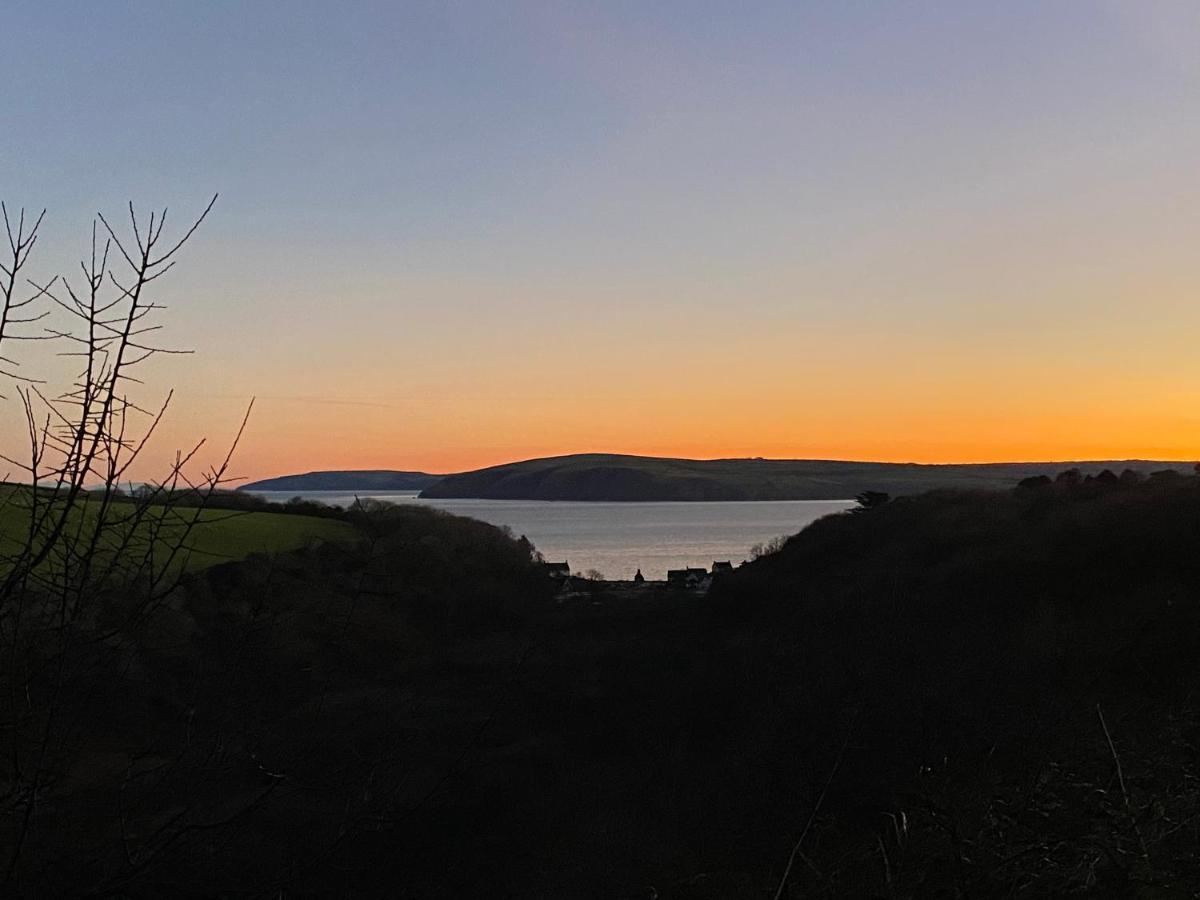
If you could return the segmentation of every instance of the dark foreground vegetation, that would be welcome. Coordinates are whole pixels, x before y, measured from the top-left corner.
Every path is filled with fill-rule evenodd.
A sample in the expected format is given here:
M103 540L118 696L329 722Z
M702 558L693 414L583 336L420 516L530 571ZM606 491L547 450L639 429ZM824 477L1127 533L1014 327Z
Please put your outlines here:
M35 828L26 831L23 816L5 819L2 845L10 849L8 884L15 893L45 895L103 894L135 896L308 893L322 880L321 894L343 892L337 861L374 836L425 816L424 806L455 776L460 756L474 745L488 708L495 709L524 647L532 611L546 603L547 584L524 546L491 526L414 507L358 509L359 542L322 544L299 552L217 566L181 583L170 600L130 628L112 629L122 613L118 596L111 615L74 626L73 644L86 650L61 659L53 630L38 631L19 657L22 695L4 694L5 721L23 723L12 738L12 765L44 772ZM31 708L53 712L36 723L21 720L26 692L39 701L52 689L56 696ZM45 660L65 661L66 671L38 664ZM30 738L46 732L46 750Z
M176 238L163 238L165 212L140 221L132 209L124 237L101 217L81 281L20 279L42 219L3 216L10 255L0 253L0 353L53 313L45 332L80 368L58 394L8 370L26 446L3 458L24 483L0 490L0 896L257 896L755 898L769 897L1192 896L1200 889L1200 670L1200 478L1129 471L1032 475L1008 491L941 491L891 500L892 481L863 483L858 512L825 518L735 573L723 573L709 593L607 589L558 596L531 546L491 526L421 508L360 504L348 511L299 502L276 507L224 490L233 448L195 473L199 442L157 480L130 491L128 474L171 401L148 407L127 397L141 362L157 354L154 293L208 209ZM247 543L277 552L242 557Z
M151 619L120 635L105 631L104 617L77 627L80 646L119 644L127 653L83 655L59 692L62 766L48 766L38 819L7 877L15 893L304 895L749 898L778 896L1191 896L1200 885L1200 707L1200 478L1031 482L1014 492L934 492L824 519L715 587L709 597L601 593L581 602L556 602L527 545L489 526L415 507L368 506L349 514L362 539L213 567L185 582ZM6 845L20 822L6 821Z
M1068 476L1051 485L1037 478L1007 493L933 493L818 522L775 554L752 565L712 603L710 625L720 633L722 667L745 675L738 687L714 685L710 697L731 734L751 735L732 752L776 785L772 793L795 804L779 816L755 816L805 838L790 875L802 893L856 896L1051 896L1088 891L1111 896L1190 896L1200 889L1200 707L1197 703L1200 642L1200 479L1159 476L1147 482L1108 475L1099 481ZM773 852L786 862L789 852L782 830Z

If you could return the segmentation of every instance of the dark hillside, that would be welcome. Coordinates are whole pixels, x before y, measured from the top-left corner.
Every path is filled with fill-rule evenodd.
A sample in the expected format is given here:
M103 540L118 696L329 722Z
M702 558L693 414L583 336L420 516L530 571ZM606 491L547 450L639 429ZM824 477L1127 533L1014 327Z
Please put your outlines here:
M745 748L777 773L781 789L802 801L838 764L830 794L808 843L809 861L796 880L808 892L921 896L934 891L989 896L1026 890L1044 896L1095 888L1120 892L1200 883L1194 834L1179 823L1200 821L1198 670L1200 647L1200 480L1176 478L1137 484L1129 482L1045 486L1012 492L943 492L892 501L875 509L823 519L789 541L779 552L746 567L711 597L716 628L727 629L721 652L725 669L745 673L743 682L712 682L710 694L734 733L768 734ZM1123 767L1124 787L1116 777L1116 758Z
M1200 480L1179 477L1139 484L1094 482L1018 491L933 493L819 521L774 554L746 567L702 603L683 597L647 603L612 595L552 609L514 678L507 699L453 785L395 832L366 837L345 852L339 871L361 872L364 891L375 877L407 879L415 896L473 896L489 890L510 896L772 898L797 838L806 837L783 896L889 897L1101 894L1160 896L1174 885L1200 885L1194 824L1200 823L1200 716L1192 692L1200 686ZM1115 773L1114 750L1121 762L1125 794Z

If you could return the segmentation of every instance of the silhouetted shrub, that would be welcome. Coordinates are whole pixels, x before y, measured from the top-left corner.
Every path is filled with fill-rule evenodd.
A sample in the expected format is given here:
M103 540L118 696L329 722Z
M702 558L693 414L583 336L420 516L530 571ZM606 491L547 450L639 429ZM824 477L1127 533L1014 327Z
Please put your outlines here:
M1053 483L1049 476L1043 475L1037 475L1024 478L1017 484L1017 490L1024 491L1036 490L1051 487Z
M857 495L856 500L859 505L858 510L870 510L881 506L890 501L890 496L887 492L871 491L865 491Z
M1176 470L1172 469L1153 471L1149 477L1151 480L1160 481L1168 481L1184 477Z

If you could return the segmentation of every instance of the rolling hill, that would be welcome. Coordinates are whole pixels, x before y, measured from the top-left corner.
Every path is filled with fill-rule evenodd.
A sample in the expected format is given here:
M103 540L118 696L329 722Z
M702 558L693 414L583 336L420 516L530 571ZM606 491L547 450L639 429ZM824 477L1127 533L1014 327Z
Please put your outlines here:
M942 465L815 460L736 459L692 460L609 454L580 454L523 461L443 477L422 490L422 498L524 499L588 501L698 501L847 499L869 489L902 496L940 488L1007 489L1026 476L1055 474L1073 466L1093 475L1106 468L1119 472L1128 467L1142 474L1169 468L1189 471L1192 464L1143 460Z

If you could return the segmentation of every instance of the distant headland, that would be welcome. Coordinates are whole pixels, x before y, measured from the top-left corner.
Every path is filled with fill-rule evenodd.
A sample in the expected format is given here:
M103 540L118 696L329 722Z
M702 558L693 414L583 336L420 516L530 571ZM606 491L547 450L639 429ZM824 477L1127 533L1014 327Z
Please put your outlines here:
M332 471L319 471L275 477L248 483L239 489L249 491L294 491L298 492L315 491L421 491L435 482L442 476L419 472L384 470L336 470Z
M1144 476L1161 470L1192 471L1192 464L1175 461L1124 460L939 464L895 463L827 460L739 459L696 460L612 454L576 454L515 462L457 474L437 475L420 472L381 470L322 471L276 477L245 484L241 491L418 491L423 498L634 502L659 501L746 501L850 499L865 491L879 491L898 496L938 489L1002 489L1014 487L1023 478L1041 475L1053 476L1067 468L1078 468L1085 476L1109 469L1118 474L1128 468Z

